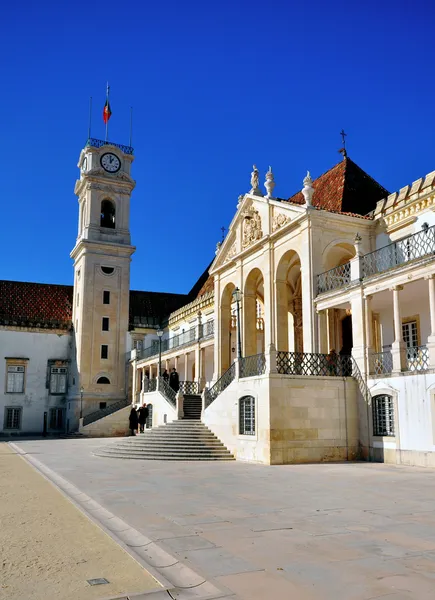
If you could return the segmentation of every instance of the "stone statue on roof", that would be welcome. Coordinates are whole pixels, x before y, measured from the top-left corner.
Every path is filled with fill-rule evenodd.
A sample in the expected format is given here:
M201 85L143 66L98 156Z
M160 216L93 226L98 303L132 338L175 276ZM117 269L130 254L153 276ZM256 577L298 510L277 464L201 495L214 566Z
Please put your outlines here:
M255 164L253 166L253 170L251 174L251 188L250 193L252 194L256 194L260 193L261 194L259 187L259 172Z

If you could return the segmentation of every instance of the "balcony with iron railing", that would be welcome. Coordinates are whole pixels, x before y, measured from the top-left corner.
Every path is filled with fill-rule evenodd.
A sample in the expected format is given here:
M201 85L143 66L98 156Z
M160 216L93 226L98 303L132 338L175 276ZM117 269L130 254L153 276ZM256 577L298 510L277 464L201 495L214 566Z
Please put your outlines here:
M429 359L429 351L426 345L423 346L407 347L405 351L405 361L404 372L424 371L430 368ZM379 353L371 353L369 356L369 374L374 377L377 377L385 375L391 375L393 371L393 360L391 350L387 350Z
M178 335L166 338L161 340L161 349L162 355L169 352L186 347L211 338L214 336L214 321L212 320L200 325L198 325ZM141 360L156 357L159 353L159 340L153 340L152 345L142 350L138 350L136 355L138 360Z
M89 137L86 143L86 147L93 147L100 148L106 145L114 146L114 147L118 148L125 154L133 155L133 151L134 151L132 147L108 141L101 140L94 138Z
M430 257L435 255L435 226L425 228L420 231L367 254L361 256L361 277L362 279L386 272L408 263ZM320 294L330 291L342 288L351 283L351 263L346 263L328 271L317 275L317 293Z

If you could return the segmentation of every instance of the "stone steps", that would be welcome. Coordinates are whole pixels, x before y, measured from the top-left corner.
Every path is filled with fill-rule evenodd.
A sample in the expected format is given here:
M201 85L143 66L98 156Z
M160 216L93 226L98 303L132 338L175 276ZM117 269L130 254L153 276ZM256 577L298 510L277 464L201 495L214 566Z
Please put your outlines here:
M116 443L98 450L95 455L114 458L144 460L183 460L187 461L208 460L234 460L233 456L218 438L200 421L181 420L173 422L151 430L147 430L142 434L120 440Z
M185 395L183 403L184 420L200 420L202 411L202 399L200 395L192 395Z

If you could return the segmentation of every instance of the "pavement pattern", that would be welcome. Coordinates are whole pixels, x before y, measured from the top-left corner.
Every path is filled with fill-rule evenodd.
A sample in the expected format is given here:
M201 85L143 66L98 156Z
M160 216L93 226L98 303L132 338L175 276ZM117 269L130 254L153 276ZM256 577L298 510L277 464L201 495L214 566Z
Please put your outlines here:
M365 600L381 598L385 600L433 600L435 596L435 470L362 463L277 466L273 467L236 462L220 463L170 462L127 460L96 457L92 453L110 442L106 439L47 440L17 441L22 451L33 457L73 484L99 504L151 540L154 546L218 588L222 592L208 597L259 600Z
M97 600L163 589L156 580L137 562L105 533L85 516L48 481L38 473L5 443L0 443L0 554L0 598L6 600ZM91 586L86 580L105 578L110 583Z

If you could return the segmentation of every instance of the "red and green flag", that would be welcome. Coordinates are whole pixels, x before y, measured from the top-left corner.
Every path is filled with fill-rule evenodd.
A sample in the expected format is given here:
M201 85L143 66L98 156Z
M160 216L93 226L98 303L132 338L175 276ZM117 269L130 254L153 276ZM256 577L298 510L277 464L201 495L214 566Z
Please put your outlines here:
M107 84L106 98L106 102L104 107L103 110L103 120L105 124L107 124L112 114L112 113L109 100L109 85Z

